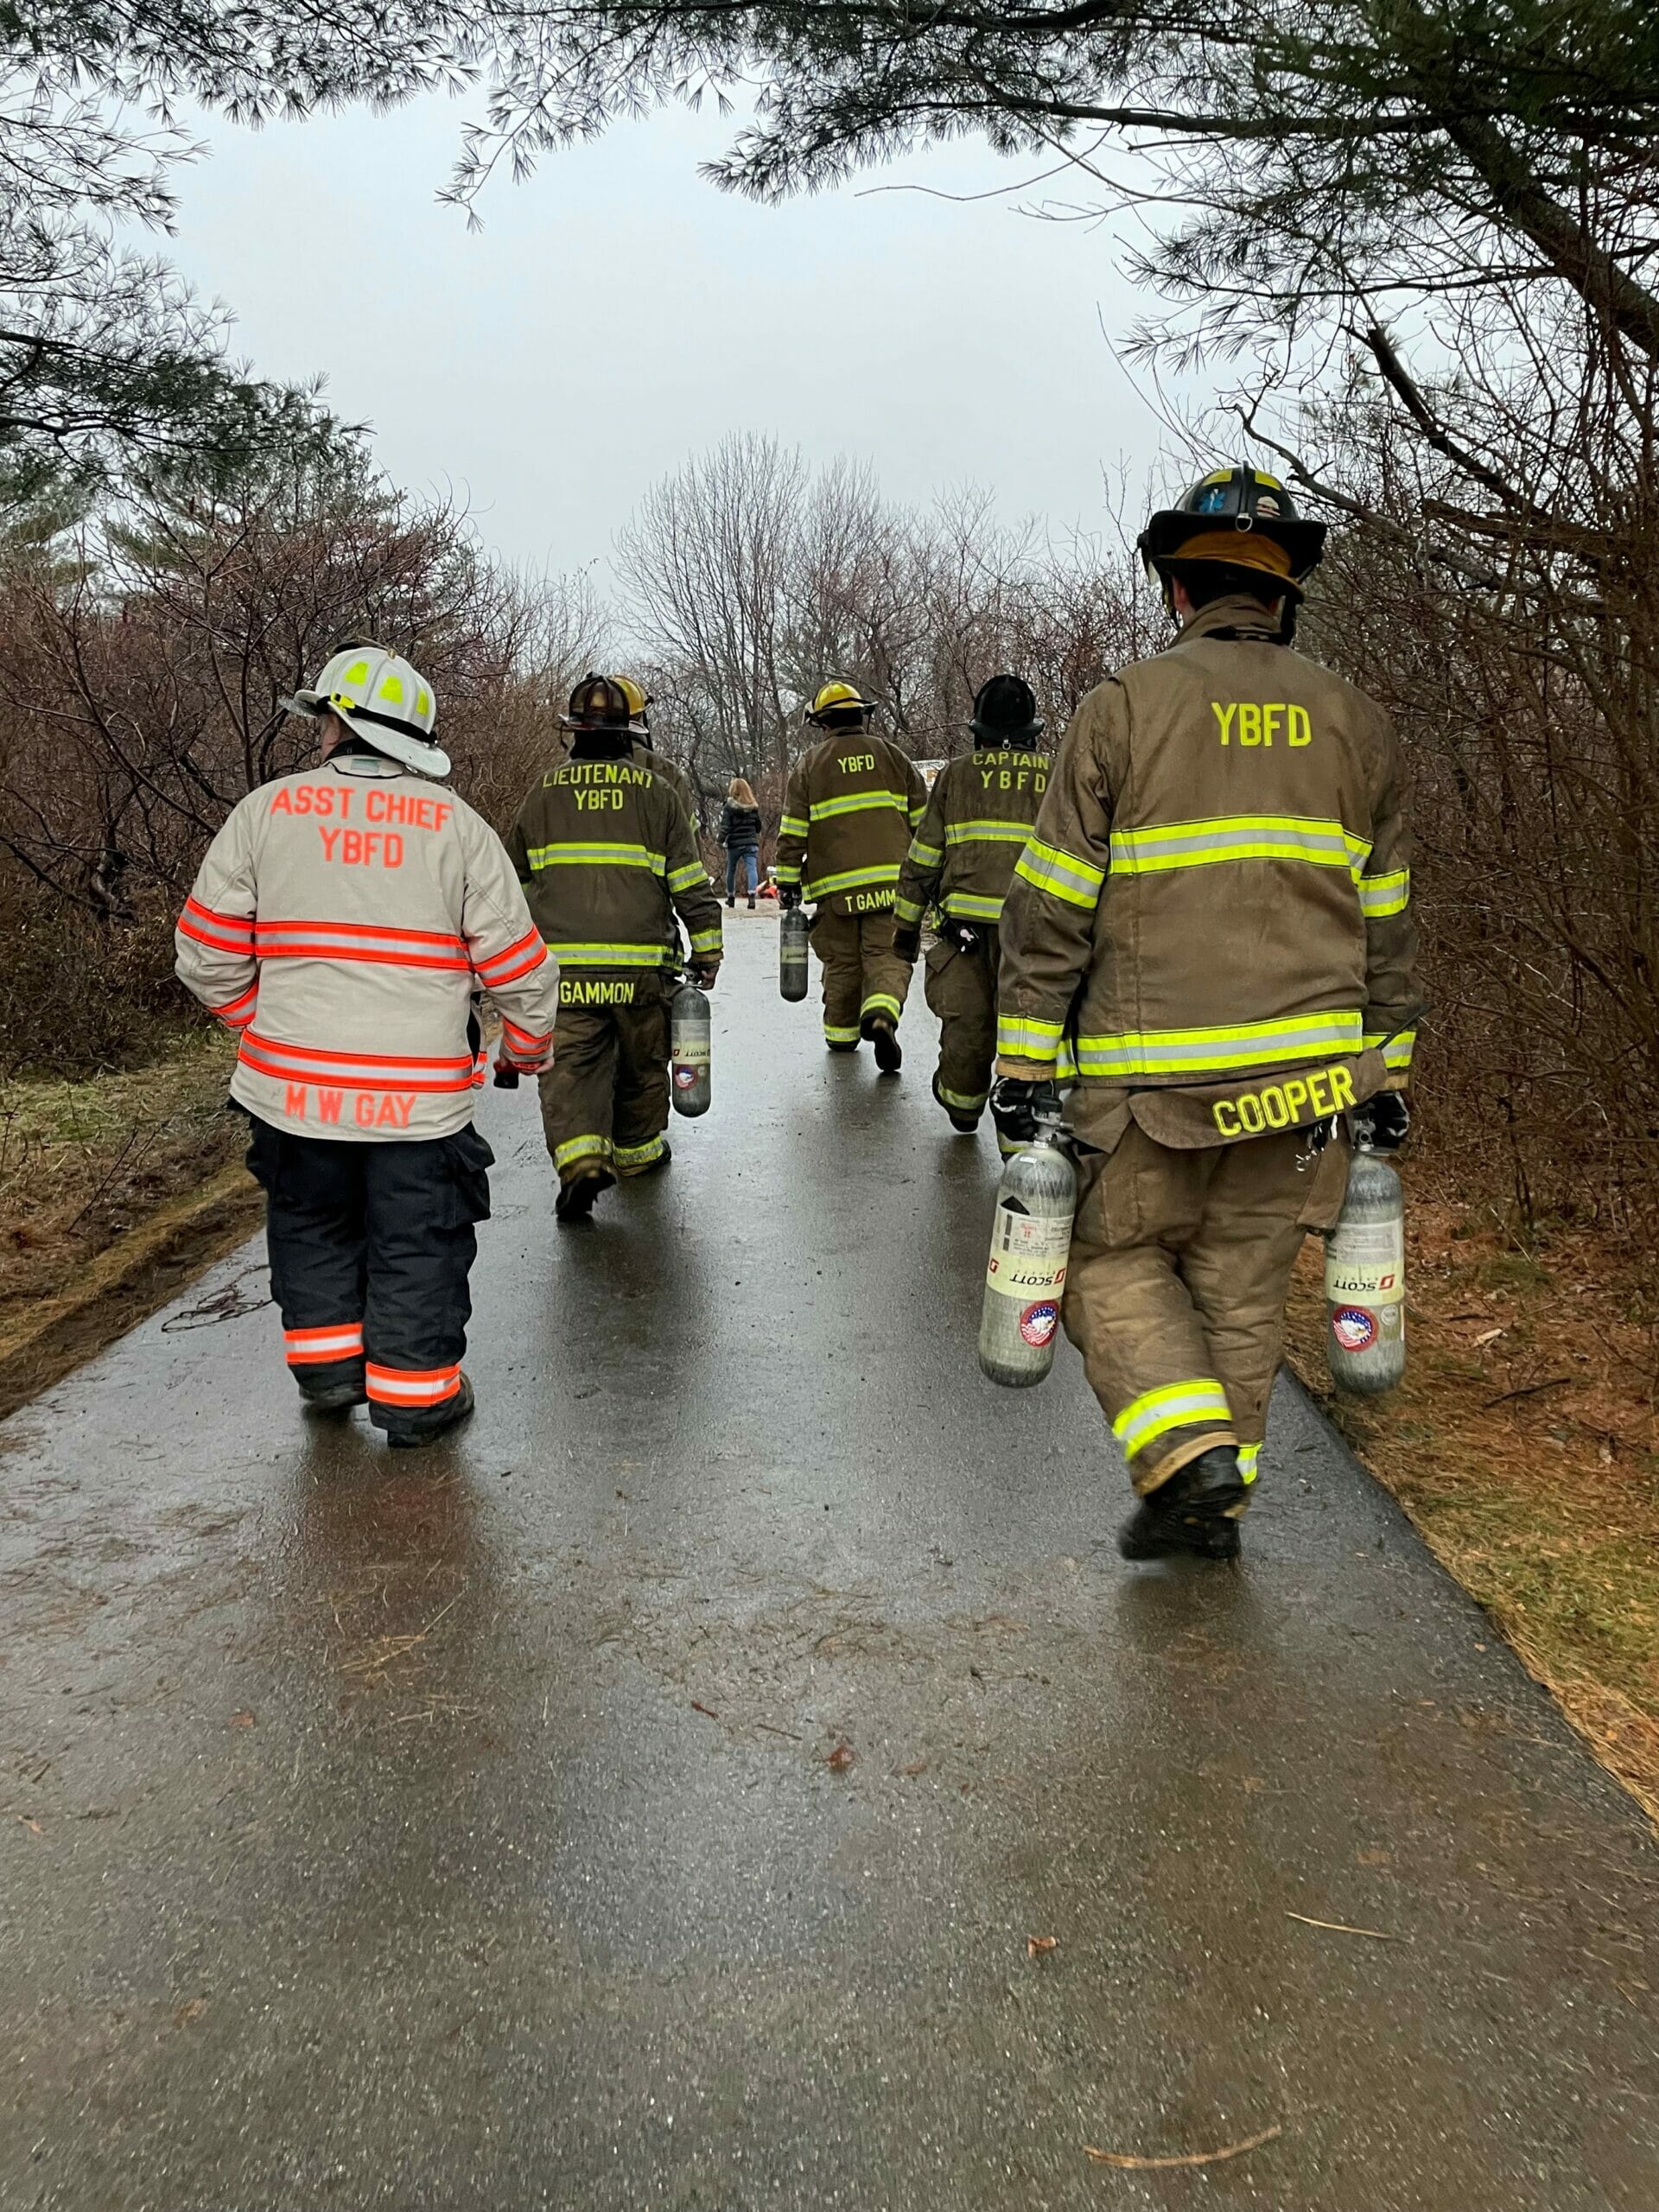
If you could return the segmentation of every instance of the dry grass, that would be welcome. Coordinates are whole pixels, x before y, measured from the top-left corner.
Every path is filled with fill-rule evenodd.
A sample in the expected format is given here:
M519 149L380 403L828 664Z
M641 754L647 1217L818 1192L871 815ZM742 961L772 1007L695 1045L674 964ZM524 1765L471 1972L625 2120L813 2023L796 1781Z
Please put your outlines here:
M21 1078L0 1082L0 1334L36 1302L64 1291L89 1261L170 1199L207 1182L246 1142L241 1117L224 1110L232 1041L214 1033L182 1031L172 1055L137 1071L79 1080Z
M1410 1363L1402 1389L1378 1402L1335 1397L1324 1362L1320 1247L1309 1244L1292 1299L1291 1359L1357 1451L1397 1497L1437 1555L1479 1601L1611 1769L1659 1821L1659 1337L1652 1284L1636 1263L1588 1232L1561 1229L1518 1241L1490 1212L1412 1195L1408 1199Z

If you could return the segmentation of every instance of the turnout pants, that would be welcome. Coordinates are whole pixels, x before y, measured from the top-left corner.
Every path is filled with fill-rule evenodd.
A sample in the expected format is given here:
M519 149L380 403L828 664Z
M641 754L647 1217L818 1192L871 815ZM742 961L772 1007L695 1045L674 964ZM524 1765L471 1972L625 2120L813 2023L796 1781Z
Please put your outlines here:
M935 1084L939 1101L961 1116L977 1116L985 1106L991 1084L996 1043L996 981L1000 951L999 933L994 925L975 923L981 941L975 950L963 953L941 938L925 956L925 988L927 1003L941 1021L940 1052Z
M1221 1147L1183 1151L1158 1145L1134 1122L1110 1154L1078 1148L1080 1194L1062 1313L1066 1332L1083 1355L1089 1380L1125 1453L1135 1490L1144 1496L1212 1446L1236 1446L1245 1483L1255 1481L1271 1388L1281 1358L1286 1302L1293 1266L1307 1230L1331 1226L1342 1204L1348 1149L1339 1139L1306 1172L1297 1168L1308 1134L1294 1128Z
M867 1020L883 1014L897 1026L909 986L912 969L893 951L894 914L891 904L884 909L860 913L843 913L820 906L810 924L810 942L823 963L823 1032L827 1044L842 1048L856 1047Z
M538 1081L546 1145L563 1183L601 1169L622 1178L640 1173L661 1157L670 1114L668 1009L664 985L658 976L649 974L615 986L631 995L608 1003L561 1004L557 1018L554 1065ZM575 988L593 991L600 988L584 979Z
M288 1362L303 1395L314 1396L348 1383L365 1390L372 1424L389 1433L411 1434L443 1426L457 1394L471 1306L468 1277L476 1251L475 1224L489 1217L490 1147L471 1126L441 1140L353 1141L295 1135L254 1118L246 1163L267 1195L267 1236L272 1290L283 1317Z

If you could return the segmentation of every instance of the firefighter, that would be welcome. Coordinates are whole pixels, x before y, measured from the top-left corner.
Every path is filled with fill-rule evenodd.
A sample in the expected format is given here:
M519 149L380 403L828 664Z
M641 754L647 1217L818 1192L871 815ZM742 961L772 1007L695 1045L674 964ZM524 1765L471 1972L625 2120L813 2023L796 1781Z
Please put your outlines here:
M665 971L679 963L667 941L676 912L690 931L691 974L703 988L712 988L722 954L720 909L680 799L651 755L636 753L627 696L616 679L590 674L572 692L565 723L573 734L569 758L549 771L527 793L508 842L536 923L562 970L556 1058L541 1088L544 1135L561 1185L555 1213L565 1224L587 1220L599 1195L619 1179L634 1179L669 1166L669 1026Z
M810 940L823 966L823 1035L831 1052L851 1052L867 1038L882 1073L897 1073L903 1061L897 1031L913 963L895 950L893 901L901 864L926 804L926 791L913 762L871 728L874 709L851 684L832 681L819 690L804 718L819 739L796 765L788 782L774 873L782 907L814 903Z
M1005 1137L1027 1134L1035 1106L1051 1102L1057 1055L1068 1045L1078 1073L1066 1115L1079 1141L1079 1206L1062 1313L1141 1499L1119 1541L1125 1555L1234 1557L1263 1440L1291 1269L1306 1231L1332 1226L1344 1195L1349 1136L1360 1128L1380 1149L1403 1140L1417 1006L1408 836L1395 741L1386 715L1358 690L1290 648L1294 613L1326 534L1269 474L1219 469L1150 520L1138 543L1181 633L1170 649L1125 669L1084 697L1069 728L1002 916L998 1070L991 1109Z
M443 782L451 763L435 741L432 689L405 658L365 642L337 650L309 689L284 703L321 725L321 763L265 784L239 802L209 849L176 930L179 977L240 1039L231 1095L251 1118L249 1167L265 1190L271 1287L282 1314L289 1362L308 1409L333 1414L364 1402L392 1446L423 1446L472 1412L474 1390L462 1368L476 1224L488 1217L490 1149L473 1127L474 1100L486 1068L474 1002L486 997L501 1014L500 1063L524 1072L542 1072L552 1055L558 980L500 840Z
M970 724L975 750L941 769L901 872L895 904L895 950L903 960L916 960L924 917L937 904L941 916L924 972L927 1002L941 1020L940 1057L931 1090L956 1130L975 1135L989 1090L995 1058L999 926L1004 899L1047 784L1048 760L1036 747L1044 728L1031 688L1016 675L994 676L979 690Z

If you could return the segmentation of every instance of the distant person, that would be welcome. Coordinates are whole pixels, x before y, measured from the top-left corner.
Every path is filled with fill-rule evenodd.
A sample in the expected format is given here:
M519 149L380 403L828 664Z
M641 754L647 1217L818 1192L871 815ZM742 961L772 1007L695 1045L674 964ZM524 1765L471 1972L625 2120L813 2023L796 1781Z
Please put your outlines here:
M486 996L501 1014L500 1062L527 1074L545 1071L552 1054L559 981L500 840L467 805L442 787L451 763L435 741L432 690L407 660L366 643L342 647L289 706L322 725L321 764L269 782L240 801L209 848L177 928L177 973L188 988L241 1039L231 1096L251 1117L249 1167L265 1190L271 1287L283 1317L288 1361L308 1409L335 1414L363 1402L394 1447L425 1445L472 1412L474 1395L462 1367L476 1223L488 1217L490 1148L473 1127L474 1100L485 1072L474 995Z
M731 780L721 818L718 841L726 851L726 905L728 910L734 908L736 884L741 874L747 874L747 908L754 911L758 885L758 853L762 818L752 789L747 780L738 776Z
M971 721L974 751L940 769L900 874L895 905L895 950L902 958L916 959L925 917L937 904L941 916L924 973L927 1002L941 1020L940 1054L932 1094L959 1133L975 1135L990 1090L995 1052L999 926L1006 895L1046 787L1049 761L1036 747L1044 729L1030 686L1018 676L1004 674L991 677L975 698Z
M556 1061L541 1090L545 1139L560 1180L555 1214L563 1224L587 1221L599 1196L615 1182L664 1169L670 1163L669 1014L664 970L679 961L665 941L676 913L690 934L690 972L705 988L713 987L722 954L720 907L679 798L648 753L636 753L627 696L616 679L591 674L573 690L565 721L574 735L569 757L543 775L525 797L508 842L537 927L562 968Z
M990 1103L1002 1136L1022 1141L1055 1098L1053 1076L1063 1046L1077 1063L1065 1115L1078 1140L1080 1195L1062 1316L1127 1461L1141 1503L1119 1538L1126 1556L1233 1558L1255 1480L1293 1266L1306 1231L1332 1227L1344 1196L1351 1135L1382 1151L1403 1142L1418 1000L1407 824L1396 741L1384 711L1344 679L1288 649L1295 608L1324 550L1325 525L1300 517L1284 485L1255 469L1220 468L1150 519L1138 543L1180 633L1167 651L1122 670L1084 698L1060 746L1047 793L1002 912L998 1081Z
M872 1042L877 1065L884 1074L897 1073L903 1061L897 1031L913 966L894 950L893 898L902 863L926 804L926 791L913 760L871 728L874 709L848 683L830 682L819 690L804 718L820 739L797 765L789 779L774 871L781 906L815 904L810 941L823 966L823 1036L831 1052L854 1052L863 1038Z

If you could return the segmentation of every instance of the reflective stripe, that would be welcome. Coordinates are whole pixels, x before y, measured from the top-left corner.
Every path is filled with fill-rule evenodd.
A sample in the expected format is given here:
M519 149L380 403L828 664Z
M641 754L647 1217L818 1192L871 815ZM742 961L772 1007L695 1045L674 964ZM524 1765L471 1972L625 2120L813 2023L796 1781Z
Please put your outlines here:
M1005 901L1002 898L961 892L952 892L945 894L942 903L945 912L955 918L982 920L993 923L1000 922Z
M1255 1482L1257 1478L1259 1457L1262 1447L1260 1442L1239 1446L1237 1452L1237 1458L1241 1479L1247 1485Z
M1111 838L1111 873L1135 874L1256 859L1287 861L1345 868L1357 875L1370 853L1370 842L1346 831L1340 821L1319 818L1240 816L1188 821L1113 832Z
M538 931L533 926L524 936L502 951L479 961L474 953L474 969L480 982L487 988L494 988L518 980L543 964L548 955Z
M245 1031L238 1062L255 1073L292 1083L311 1083L325 1088L391 1090L426 1094L449 1094L474 1087L481 1080L481 1060L470 1054L439 1057L346 1054L269 1039L249 1029Z
M234 1031L245 1029L253 1019L257 1009L258 986L257 982L238 997L222 1007L213 1009L215 1018L223 1025Z
M1380 918L1403 912L1409 902L1409 868L1376 876L1363 876L1359 880L1358 887L1362 911L1368 920Z
M774 880L780 885L794 886L799 883L801 877L801 869L799 864L791 865L780 863L775 867L773 872Z
M556 1147L553 1157L556 1169L562 1171L577 1160L590 1157L607 1161L612 1155L613 1148L611 1140L598 1134L585 1134L569 1140Z
M809 822L816 822L867 810L885 810L905 813L908 811L906 800L898 794L887 791L849 794L839 798L811 803L809 809Z
M871 993L863 999L861 1009L861 1017L867 1018L874 1013L884 1013L889 1015L896 1025L901 1015L901 1002L890 994Z
M182 934L216 950L248 957L251 953L254 918L226 916L188 897L176 926Z
M706 867L699 861L673 871L667 876L667 885L671 893L683 891L699 882L705 883L709 880Z
M635 1168L649 1164L662 1154L666 1146L666 1138L659 1135L642 1145L634 1147L613 1146L612 1158L619 1170Z
M849 1027L837 1026L824 1022L823 1033L827 1042L842 1044L860 1042L861 1031L857 1026Z
M1053 1060L1063 1035L1063 1024L1010 1014L999 1014L997 1028L997 1052L1001 1055L1044 1061Z
M1379 1047L1382 1048L1385 1065L1391 1071L1409 1071L1414 1055L1416 1033L1414 1028L1400 1033L1384 1042L1385 1032L1365 1032L1362 1042L1366 1048Z
M942 1103L963 1112L977 1113L983 1109L988 1096L988 1092L971 1095L957 1093L939 1083L937 1086L937 1096Z
M1211 1377L1198 1377L1155 1389L1134 1400L1112 1422L1113 1434L1130 1457L1176 1427L1217 1422L1230 1426L1231 1412L1226 1395L1219 1382Z
M1354 1052L1360 1045L1360 1016L1357 1014L1325 1013L1269 1021L1221 1027L1077 1038L1078 1071L1086 1077L1122 1079L1139 1076L1199 1074L1287 1063L1327 1054Z
M320 1327L284 1331L287 1363L291 1366L327 1363L353 1359L363 1355L363 1324L360 1320Z
M806 819L785 813L780 821L780 836L806 837L809 824Z
M690 948L695 952L714 952L717 957L722 951L722 931L718 925L710 930L692 932L690 938Z
M288 958L365 963L449 972L470 972L473 963L466 940L455 935L317 919L259 919L254 923L253 952L262 961Z
M664 965L669 956L663 944L615 944L548 940L548 948L564 967L600 967L656 968Z
M504 1051L512 1061L531 1072L537 1072L550 1056L555 1035L552 1032L541 1034L528 1032L504 1016L501 1026L501 1039Z
M539 871L556 867L579 866L611 866L647 869L655 874L663 874L666 868L665 855L637 843L599 841L588 842L563 841L528 849L526 858L532 870Z
M813 879L804 886L804 897L814 901L848 889L870 886L887 886L896 883L899 872L899 865L894 863L846 871L832 876Z
M924 868L936 868L942 866L944 858L943 849L924 844L918 838L912 838L908 856L910 861Z
M907 810L907 817L910 826L914 830L925 817L926 810L926 799L921 802L909 806Z
M1084 909L1091 910L1096 906L1106 872L1062 850L1042 844L1032 837L1015 867L1015 873L1037 889Z
M922 906L901 897L896 897L894 903L894 914L899 921L910 924L918 924L922 920L925 910Z
M946 842L950 846L976 842L1011 842L1024 846L1030 839L1030 825L1007 820L988 819L966 821L947 826Z
M405 1370L369 1363L365 1370L365 1389L371 1402L420 1408L434 1406L457 1394L461 1385L460 1364L429 1370Z

